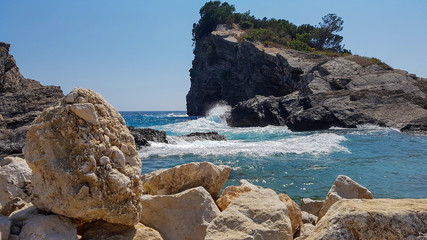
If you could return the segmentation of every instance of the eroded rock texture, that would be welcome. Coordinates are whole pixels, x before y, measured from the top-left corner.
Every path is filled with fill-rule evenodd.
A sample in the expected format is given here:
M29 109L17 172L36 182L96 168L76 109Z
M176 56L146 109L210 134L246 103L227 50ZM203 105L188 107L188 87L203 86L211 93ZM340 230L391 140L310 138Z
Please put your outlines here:
M61 105L47 109L36 118L28 132L26 145L24 149L25 158L33 172L32 183L34 187L33 192L33 204L41 209L85 221L91 221L101 219L113 223L132 225L138 223L140 210L140 197L142 193L141 179L141 162L136 150L134 140L126 127L124 119L120 115L102 96L90 90L76 88L63 98Z
M47 108L58 104L63 95L60 87L54 86L43 86L37 81L24 78L19 71L19 69L13 57L9 52L10 44L0 42L0 157L12 154L21 153L24 145L27 131L31 123L36 117L40 113Z

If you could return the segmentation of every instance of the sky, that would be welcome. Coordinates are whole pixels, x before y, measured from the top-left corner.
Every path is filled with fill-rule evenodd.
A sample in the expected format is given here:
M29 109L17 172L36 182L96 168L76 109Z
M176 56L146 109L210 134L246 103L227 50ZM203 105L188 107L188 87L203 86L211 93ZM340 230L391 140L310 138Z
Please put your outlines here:
M89 88L103 95L105 99L120 111L160 111L185 110L186 102L185 97L190 87L189 71L193 60L192 24L199 20L199 10L206 1L192 0L177 1L131 0L112 1L90 0L0 0L0 40L11 44L10 52L14 57L24 77L38 80L44 85L58 85L66 94L76 87ZM377 57L394 68L402 69L422 77L427 77L427 30L427 1L423 0L321 0L235 0L227 2L236 6L237 12L249 11L258 18L268 18L285 19L297 25L306 24L317 25L323 16L329 13L335 13L344 20L344 29L340 34L344 37L343 44L355 54L371 57Z

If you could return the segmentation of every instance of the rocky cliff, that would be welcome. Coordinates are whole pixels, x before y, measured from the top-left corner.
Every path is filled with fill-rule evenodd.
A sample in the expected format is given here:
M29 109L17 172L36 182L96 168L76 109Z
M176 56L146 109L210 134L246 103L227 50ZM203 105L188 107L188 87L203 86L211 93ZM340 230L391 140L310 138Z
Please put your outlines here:
M25 141L25 137L30 124L40 112L44 109L57 104L63 96L60 87L54 86L43 86L38 82L34 80L24 78L21 74L12 55L9 54L9 50L10 44L0 42L0 156L10 154L21 152Z
M195 56L190 74L191 78L191 87L187 97L187 111L189 115L204 115L211 106L221 101L233 106L228 122L233 126L250 126L285 125L294 130L309 130L326 129L332 126L351 127L362 124L373 124L401 129L410 132L427 132L427 80L401 70L394 70L377 60L358 56L333 57L319 54L301 52L290 49L267 47L262 44L239 40L243 32L235 27L231 29L224 26L218 26L217 30L197 42L194 52Z

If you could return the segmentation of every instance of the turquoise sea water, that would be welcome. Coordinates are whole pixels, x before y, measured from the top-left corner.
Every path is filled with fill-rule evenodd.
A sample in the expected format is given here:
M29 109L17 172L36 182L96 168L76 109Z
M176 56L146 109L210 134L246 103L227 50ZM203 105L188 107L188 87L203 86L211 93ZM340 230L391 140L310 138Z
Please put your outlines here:
M232 128L227 126L221 117L227 109L224 105L212 110L206 118L188 117L185 112L121 112L128 126L152 128L167 131L171 144L153 143L139 152L143 165L142 174L155 170L195 161L207 161L217 164L225 164L233 167L226 185L239 185L239 179L245 179L257 185L274 189L277 193L286 193L296 200L307 197L323 199L336 178L340 174L346 175L369 189L376 198L427 198L427 137L403 134L394 129L371 126L361 126L356 129L347 129L335 128L325 131L293 132L284 127L273 126L246 128ZM192 143L179 140L173 136L197 132L216 131L226 136L227 141L216 142L212 141L197 141Z

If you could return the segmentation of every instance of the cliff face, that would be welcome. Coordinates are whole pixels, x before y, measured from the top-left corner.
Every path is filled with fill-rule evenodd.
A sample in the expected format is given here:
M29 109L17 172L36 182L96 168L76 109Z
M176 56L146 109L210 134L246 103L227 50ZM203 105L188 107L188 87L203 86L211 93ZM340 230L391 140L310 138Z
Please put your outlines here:
M63 96L60 87L54 86L43 86L38 82L34 80L24 78L20 73L13 56L9 54L9 49L10 45L5 43L0 42L0 131L0 155L4 155L21 152L25 141L26 133L31 123L40 112L44 109L51 106L56 105Z
M427 132L427 79L417 77L404 71L388 69L376 61L358 56L336 57L300 52L294 50L266 47L260 44L236 40L242 32L237 29L227 29L223 27L196 43L195 56L191 73L191 87L187 97L187 110L189 115L202 115L214 104L219 101L224 101L233 107L228 123L234 126L286 125L292 130L307 130L326 129L332 126L353 127L360 124L374 124L402 129L406 131Z

